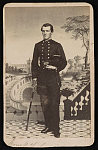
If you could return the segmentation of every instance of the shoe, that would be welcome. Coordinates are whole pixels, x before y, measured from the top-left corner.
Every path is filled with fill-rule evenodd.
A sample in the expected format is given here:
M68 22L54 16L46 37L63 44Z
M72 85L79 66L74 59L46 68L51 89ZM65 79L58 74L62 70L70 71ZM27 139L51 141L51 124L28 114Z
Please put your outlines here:
M54 135L56 138L60 138L60 133L54 133Z
M42 130L41 133L45 133L50 132L50 129L48 128L46 128Z

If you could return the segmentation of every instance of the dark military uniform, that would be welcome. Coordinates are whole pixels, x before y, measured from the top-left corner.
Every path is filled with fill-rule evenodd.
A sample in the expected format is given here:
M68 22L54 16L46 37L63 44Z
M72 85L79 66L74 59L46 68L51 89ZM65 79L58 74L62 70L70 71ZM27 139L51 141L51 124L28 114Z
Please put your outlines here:
M45 125L53 131L55 132L59 132L59 112L60 94L60 89L61 83L60 79L59 72L60 71L64 69L67 63L65 55L62 47L60 43L55 42L55 41L51 39L47 41L44 41L44 40L36 44L35 45L34 51L31 68L32 72L32 78L37 78L37 91L40 96L42 108L43 110L45 121ZM45 63L47 63L50 65L57 67L57 70L47 69L45 67Z

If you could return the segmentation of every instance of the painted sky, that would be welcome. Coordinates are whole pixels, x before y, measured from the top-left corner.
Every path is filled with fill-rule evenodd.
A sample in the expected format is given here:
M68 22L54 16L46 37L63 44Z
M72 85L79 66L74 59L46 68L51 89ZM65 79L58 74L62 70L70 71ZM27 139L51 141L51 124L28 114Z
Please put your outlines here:
M42 24L47 23L47 22L52 24L54 27L54 32L51 38L61 43L64 49L65 53L67 59L72 58L77 55L85 56L85 49L86 48L82 47L82 43L81 40L77 40L71 39L71 34L67 33L65 33L64 29L61 29L61 26L65 24L63 23L66 23L66 18L72 16L89 15L89 7L80 6L76 6L72 7L70 6L66 6L68 7L11 7L5 8L5 42L5 52L6 62L7 62L11 64L15 64L26 63L26 61L28 58L32 59L33 53L34 44L42 40L42 35L40 29L42 25Z

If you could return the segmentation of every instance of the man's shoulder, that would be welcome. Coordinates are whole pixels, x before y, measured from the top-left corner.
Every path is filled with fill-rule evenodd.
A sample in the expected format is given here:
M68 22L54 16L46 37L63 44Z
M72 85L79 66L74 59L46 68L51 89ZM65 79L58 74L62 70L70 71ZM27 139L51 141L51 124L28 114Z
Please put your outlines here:
M57 45L57 46L61 46L61 44L60 43L56 41L51 39L50 41L49 39L50 44ZM43 40L40 41L35 44L37 46L41 46L43 42Z
M40 41L35 44L37 46L42 44L43 40Z
M56 45L60 46L62 45L58 42L54 40L52 40L52 43Z

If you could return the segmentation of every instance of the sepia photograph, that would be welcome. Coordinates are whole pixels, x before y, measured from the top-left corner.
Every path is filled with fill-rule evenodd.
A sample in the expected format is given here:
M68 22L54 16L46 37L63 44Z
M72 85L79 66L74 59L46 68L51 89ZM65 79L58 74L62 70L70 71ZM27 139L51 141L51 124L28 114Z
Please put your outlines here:
M3 65L4 69L3 74L3 95L4 97L3 102L4 110L3 112L4 116L3 131L4 141L8 146L15 147L57 147L66 146L70 147L77 146L91 146L94 142L94 37L93 14L93 9L91 5L87 3L81 3L76 3L9 3L4 6L3 11L3 54Z

